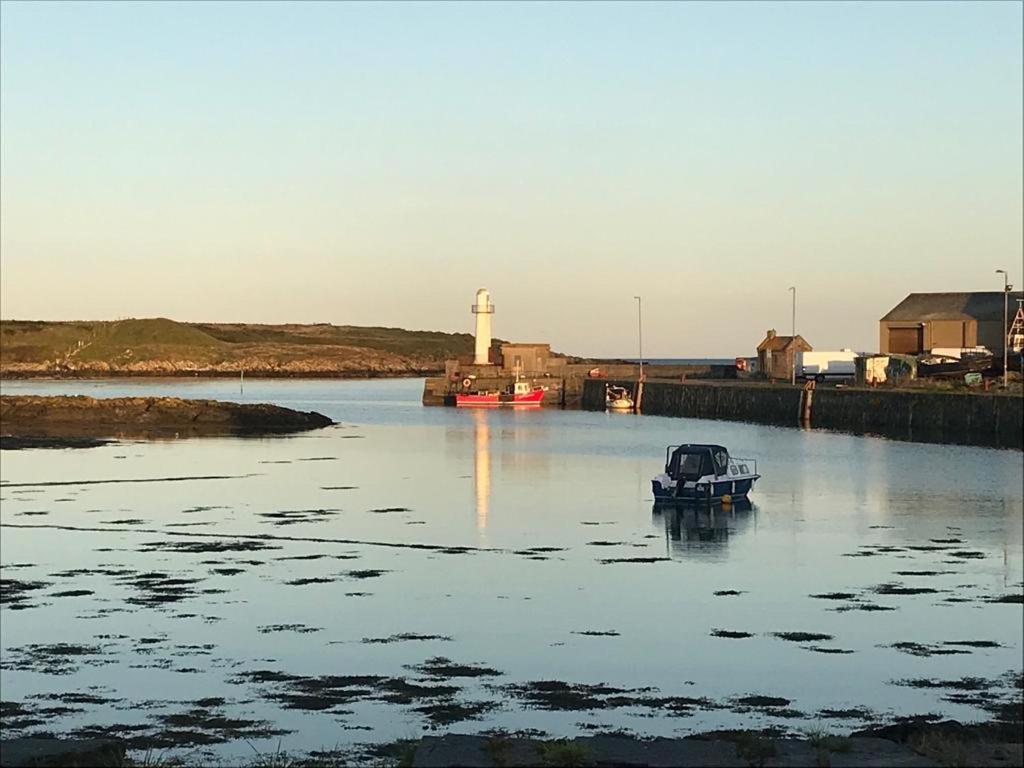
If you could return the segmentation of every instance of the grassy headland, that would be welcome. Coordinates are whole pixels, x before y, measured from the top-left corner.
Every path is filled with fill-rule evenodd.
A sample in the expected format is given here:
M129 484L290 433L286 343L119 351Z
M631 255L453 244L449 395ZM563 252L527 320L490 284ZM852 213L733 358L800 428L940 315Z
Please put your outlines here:
M205 375L210 376L236 376L242 371L251 376L315 377L408 376L442 372L445 359L473 353L473 335L374 327L288 324L284 325L185 323L162 318L109 321L60 322L0 320L0 378L18 378L48 376L96 377L124 375L145 376Z

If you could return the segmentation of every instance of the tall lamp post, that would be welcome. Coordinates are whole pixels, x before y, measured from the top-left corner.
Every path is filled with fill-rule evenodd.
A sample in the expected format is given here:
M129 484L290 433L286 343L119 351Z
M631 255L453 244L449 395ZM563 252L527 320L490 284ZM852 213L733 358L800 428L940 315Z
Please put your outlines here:
M795 343L796 334L795 329L796 305L796 287L792 285L789 289L792 293L792 313L791 336L791 343ZM791 358L791 384L795 384L796 364L796 350L794 348Z
M1004 315L1002 343L1003 343L1003 366L1004 370L1003 379L1003 388L1006 389L1008 385L1008 352L1009 340L1008 317L1008 301L1009 293L1012 287L1008 282L1008 275L1005 269L997 269L995 272L1003 275L1004 289L1003 287L1004 299Z
M638 306L638 333L639 355L639 372L638 381L643 380L643 365L642 342L642 311L641 296L634 296L634 298L637 302Z

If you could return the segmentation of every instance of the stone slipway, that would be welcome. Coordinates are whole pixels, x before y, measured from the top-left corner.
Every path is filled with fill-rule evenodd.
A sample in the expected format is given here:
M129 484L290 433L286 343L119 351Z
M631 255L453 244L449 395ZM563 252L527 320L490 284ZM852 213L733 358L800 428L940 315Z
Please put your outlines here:
M315 412L303 412L268 404L242 404L209 400L194 400L166 397L140 397L99 399L82 396L6 396L0 396L0 434L6 437L37 438L159 437L164 436L281 434L321 428L335 424L330 418ZM47 447L44 440L38 447Z

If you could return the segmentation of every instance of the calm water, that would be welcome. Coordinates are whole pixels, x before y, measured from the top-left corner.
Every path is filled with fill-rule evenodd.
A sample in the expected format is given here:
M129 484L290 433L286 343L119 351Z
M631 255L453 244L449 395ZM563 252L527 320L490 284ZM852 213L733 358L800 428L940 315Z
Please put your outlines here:
M819 723L840 732L875 717L927 712L969 721L986 714L943 688L896 685L903 679L995 678L1021 669L1022 605L992 600L1022 593L1022 453L904 442L736 423L562 411L472 411L420 407L421 381L269 381L233 381L5 382L2 391L110 396L164 394L274 403L329 414L341 426L296 437L132 442L85 450L3 452L0 556L7 593L0 623L5 735L32 730L63 732L106 727L174 740L225 756L252 755L252 748L301 750L414 736L434 727L471 733L492 727L535 728L557 736L603 727L667 735L724 727L776 724L795 729ZM755 458L763 475L748 510L682 515L653 511L648 479L660 469L667 443L720 442L737 455ZM546 698L538 680L621 689L621 702L602 689L578 687L572 705ZM792 642L774 633L803 632L831 636ZM738 702L749 695L771 696L789 703ZM750 636L716 637L716 629Z

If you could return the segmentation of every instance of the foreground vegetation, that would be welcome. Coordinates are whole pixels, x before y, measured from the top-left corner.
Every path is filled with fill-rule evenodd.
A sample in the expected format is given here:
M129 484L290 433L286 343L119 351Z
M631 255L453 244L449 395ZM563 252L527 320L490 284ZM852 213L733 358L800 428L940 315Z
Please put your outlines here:
M717 756L716 764L743 766L786 765L816 765L826 768L834 763L850 766L890 764L939 766L947 768L1018 765L1022 757L1019 723L963 725L954 721L927 722L910 718L899 725L872 729L850 736L838 736L819 726L791 735L772 730L719 731L678 739L648 740L625 734L607 734L616 744L609 753L599 740L538 738L500 730L473 736L455 736L459 746L439 753L419 739L405 739L387 744L295 754L279 749L264 753L253 747L253 756L239 762L212 763L221 768L344 768L410 768L419 764L438 764L438 759L451 759L457 764L503 767L528 766L543 768L621 764L665 764L675 756L681 766L700 765L712 755ZM142 753L113 752L105 764L113 768L185 768L210 764L208 755L172 756L153 751ZM432 739L435 748L448 740L444 737ZM710 753L701 744L718 746Z

